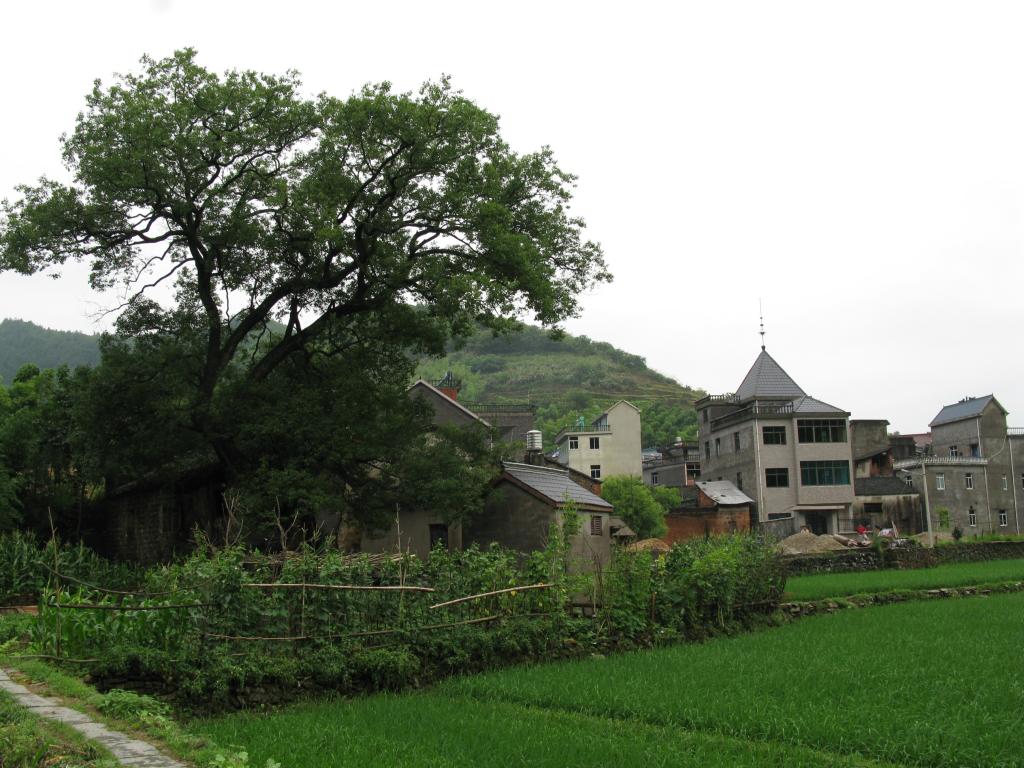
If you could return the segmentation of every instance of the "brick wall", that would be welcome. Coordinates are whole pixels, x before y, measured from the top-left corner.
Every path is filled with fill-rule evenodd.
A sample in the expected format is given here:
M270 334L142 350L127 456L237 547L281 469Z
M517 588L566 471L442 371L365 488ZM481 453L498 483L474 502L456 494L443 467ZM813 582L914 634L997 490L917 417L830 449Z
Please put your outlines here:
M668 544L709 535L750 531L750 513L747 507L731 509L689 510L678 512L672 512L666 515L667 533L662 537Z

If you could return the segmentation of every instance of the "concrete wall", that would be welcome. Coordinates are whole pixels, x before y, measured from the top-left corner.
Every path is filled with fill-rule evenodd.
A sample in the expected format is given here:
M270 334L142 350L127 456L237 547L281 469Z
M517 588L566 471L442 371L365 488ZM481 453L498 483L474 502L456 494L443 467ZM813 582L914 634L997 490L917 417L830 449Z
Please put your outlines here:
M363 532L360 544L360 551L371 553L388 553L409 552L421 558L428 557L430 550L430 525L447 525L449 549L457 550L462 547L463 536L462 529L458 524L450 525L437 513L421 510L405 510L399 513L398 525L393 525L385 532Z
M853 485L854 468L850 443L799 443L797 431L798 417L762 418L729 425L713 431L701 418L699 439L702 452L707 442L711 457L703 459L702 480L729 480L739 486L758 503L758 519L765 522L771 515L790 514L803 515L802 507L813 507L826 510L830 530L834 532L837 516L847 514L854 498ZM836 486L803 486L801 482L800 461L840 460L850 463L850 484ZM789 475L789 488L768 488L765 484L765 469L786 468ZM787 440L784 445L763 443L763 430L765 426L785 427ZM739 438L739 451L735 447L737 434Z
M494 488L486 501L483 513L466 522L463 527L462 542L464 546L476 545L482 548L495 544L525 554L542 549L547 545L552 523L562 525L562 515L551 505L509 482L502 482ZM582 568L589 569L606 564L611 557L611 533L609 527L609 514L580 511L581 530L572 540L572 557ZM591 534L591 517L600 517L600 535Z
M592 465L601 466L601 480L611 476L628 475L642 478L641 433L641 419L639 411L626 402L619 402L607 411L608 431L574 430L564 434L558 445L560 463L590 476ZM578 437L578 449L569 449L569 436ZM598 449L590 449L590 438L596 438L599 443Z
M870 529L876 527L887 528L894 522L902 534L913 534L922 532L925 528L921 496L915 493L904 495L866 496L856 496L849 517L840 518L838 532L847 534L855 532L857 525L863 522Z

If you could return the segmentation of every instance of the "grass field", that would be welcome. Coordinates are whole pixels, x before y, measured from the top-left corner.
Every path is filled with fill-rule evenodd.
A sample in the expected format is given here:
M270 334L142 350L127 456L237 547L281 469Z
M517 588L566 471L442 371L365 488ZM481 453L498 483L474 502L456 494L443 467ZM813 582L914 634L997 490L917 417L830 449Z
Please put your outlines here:
M900 589L929 589L943 587L952 587L1020 580L1024 580L1024 559L1014 559L941 565L931 568L908 570L887 570L798 576L787 579L784 599L793 601L814 600L847 595L890 591Z
M1015 595L893 605L811 618L772 630L692 645L591 660L524 667L449 682L427 693L310 704L269 715L238 714L194 725L219 743L243 746L258 766L271 756L287 768L353 765L446 766L480 765L767 766L885 765L998 767L1024 765L1024 595Z

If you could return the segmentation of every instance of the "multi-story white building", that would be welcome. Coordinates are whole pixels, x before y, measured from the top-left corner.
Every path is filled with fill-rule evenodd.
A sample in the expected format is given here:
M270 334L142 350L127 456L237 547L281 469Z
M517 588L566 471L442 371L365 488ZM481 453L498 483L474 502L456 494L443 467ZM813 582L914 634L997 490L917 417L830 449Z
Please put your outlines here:
M755 500L759 522L795 518L795 525L806 525L815 533L838 532L841 521L848 520L854 498L848 421L849 413L807 395L763 348L735 393L704 398L694 403L698 413L703 480L729 480Z
M642 476L641 419L640 409L623 399L603 413L589 425L582 422L562 429L555 437L559 463L586 474L596 480L619 475L629 475L638 477Z

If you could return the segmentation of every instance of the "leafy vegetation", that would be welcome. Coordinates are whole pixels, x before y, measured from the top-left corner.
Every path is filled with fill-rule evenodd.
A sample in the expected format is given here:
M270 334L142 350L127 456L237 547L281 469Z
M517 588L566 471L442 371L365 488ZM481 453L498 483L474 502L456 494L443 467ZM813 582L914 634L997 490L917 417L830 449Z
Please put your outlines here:
M56 567L63 574L72 578L117 589L129 588L140 584L144 578L143 569L129 564L112 562L99 556L83 544L62 544L49 541L44 542L30 532L10 531L0 533L0 605L19 603L35 603L47 584L52 582L52 568Z
M33 652L74 658L97 679L145 679L193 706L220 707L243 705L269 687L287 698L303 690L395 690L454 674L502 666L517 660L577 654L592 648L632 647L706 636L743 627L769 611L783 591L782 572L771 547L752 536L719 537L678 545L656 564L648 553L618 552L603 573L580 572L572 556L570 514L564 528L550 531L548 548L522 561L516 553L496 548L450 553L438 548L426 562L410 556L381 562L307 548L285 555L263 555L240 548L204 549L177 565L154 568L145 574L138 594L113 594L73 582L56 591L52 583L43 590L40 613L31 630ZM578 617L572 606L580 595L590 595L601 610L591 619ZM550 587L518 589L538 582ZM483 597L448 603L473 594Z
M884 570L844 573L818 574L791 577L787 580L785 600L814 600L847 595L911 589L932 589L1024 580L1024 560L1018 559L946 564L928 568L905 570Z
M664 487L652 487L645 484L642 479L634 476L611 476L603 481L601 491L603 498L613 505L616 516L622 518L641 540L664 535L667 529L664 518L666 513L680 504L681 498L679 489Z
M628 400L642 409L643 445L670 444L676 437L695 438L697 425L692 403L704 393L681 385L674 380L648 368L643 357L622 351L607 343L568 334L553 336L542 329L527 325L519 332L504 337L480 329L466 340L450 344L445 358L422 360L416 372L426 380L440 380L450 369L464 384L459 399L472 403L532 403L538 405L537 426L549 443L558 431L582 416L589 422L620 399Z
M764 632L612 657L517 668L448 682L428 693L309 704L270 714L242 713L195 724L195 730L224 743L241 745L257 759L284 759L283 743L299 764L313 768L335 764L336 755L370 761L375 756L394 766L499 764L582 765L975 766L1020 766L1024 737L1018 725L1024 702L1019 637L1024 628L1024 594L997 597L894 605L811 618ZM882 655L846 654L843 649L885 649ZM322 734L315 748L298 737L311 733Z
M37 717L25 708L17 704L4 692L0 690L0 765L4 768L90 768L116 768L117 762L94 744L86 742L72 731Z

